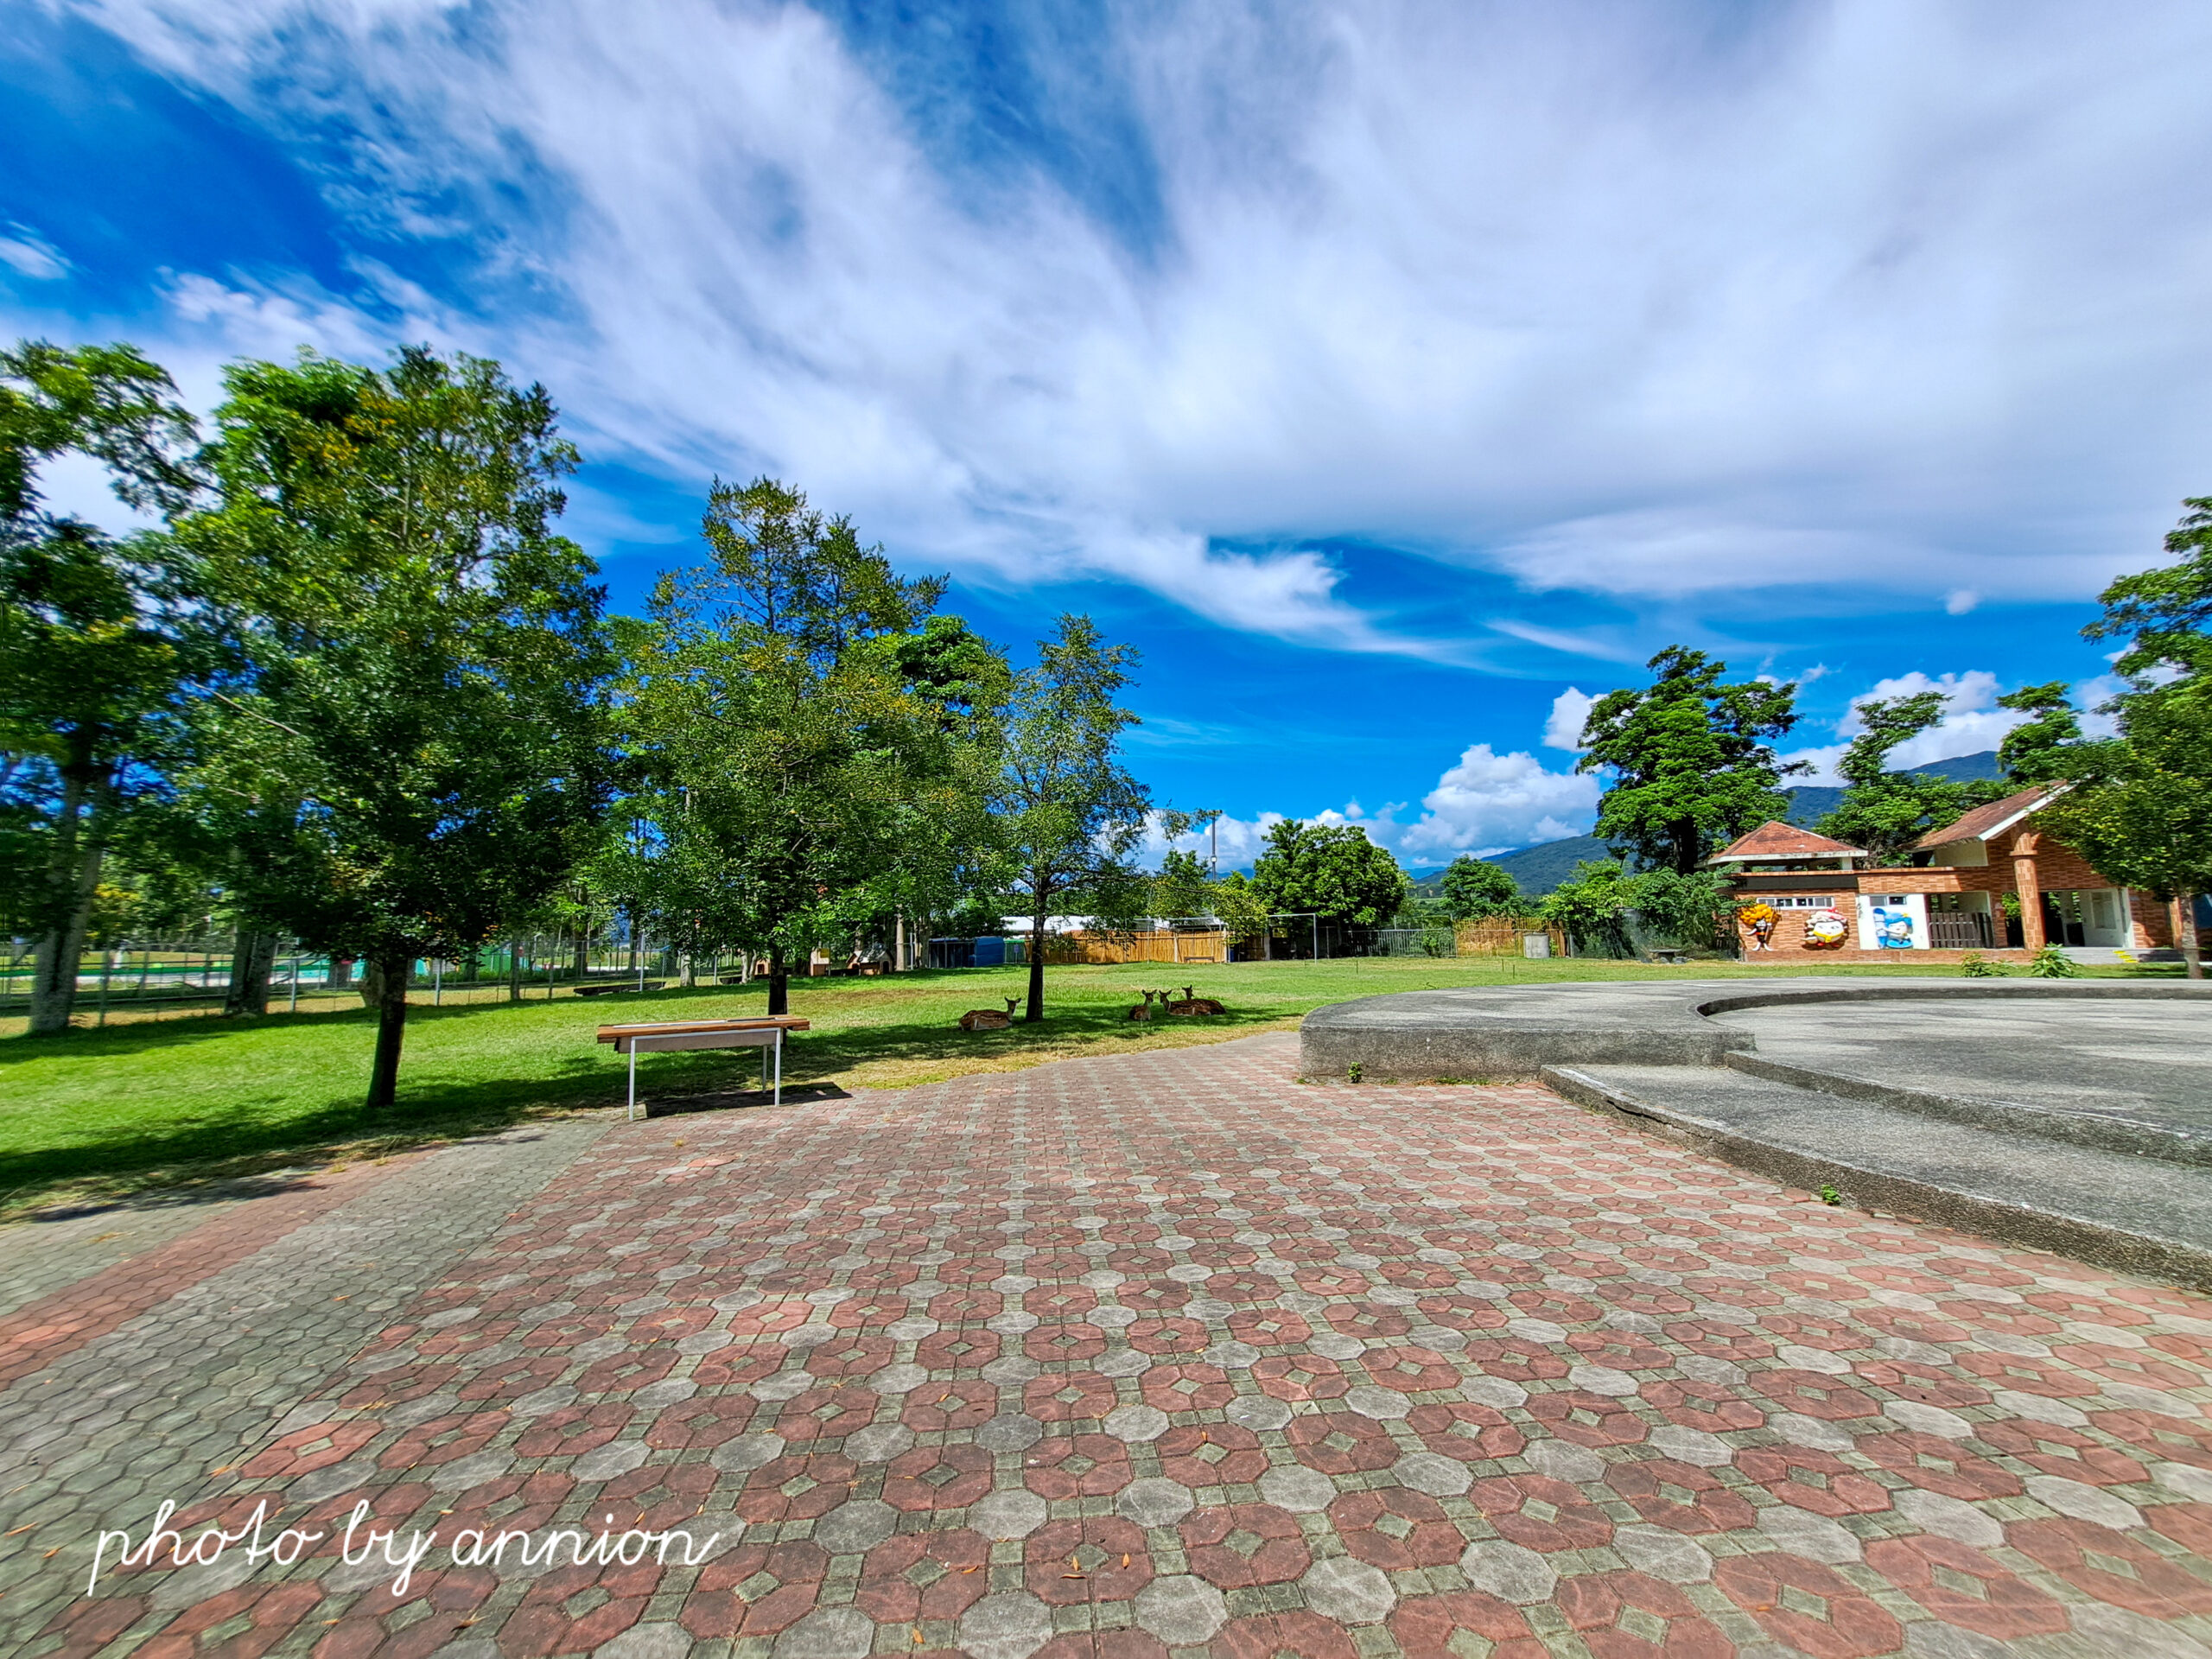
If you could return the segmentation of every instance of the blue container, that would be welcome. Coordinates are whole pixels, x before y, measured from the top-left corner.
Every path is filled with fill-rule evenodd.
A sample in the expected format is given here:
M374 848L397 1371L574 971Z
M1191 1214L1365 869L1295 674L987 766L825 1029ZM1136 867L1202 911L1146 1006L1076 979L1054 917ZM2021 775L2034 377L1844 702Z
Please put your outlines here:
M985 936L975 939L973 962L976 967L991 967L1004 966L1006 959L1006 941L1002 937Z

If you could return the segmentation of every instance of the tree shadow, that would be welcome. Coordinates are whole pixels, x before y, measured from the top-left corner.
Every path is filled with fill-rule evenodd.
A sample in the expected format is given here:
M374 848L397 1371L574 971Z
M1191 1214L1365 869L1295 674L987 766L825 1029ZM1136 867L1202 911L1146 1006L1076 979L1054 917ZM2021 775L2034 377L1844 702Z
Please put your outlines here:
M363 1105L373 1010L341 1008L226 1019L207 1018L73 1031L66 1037L0 1039L0 1070L63 1054L86 1061L188 1050L252 1031L292 1027L362 1027L360 1077L306 1102L264 1090L195 1109L189 1117L137 1128L117 1124L83 1143L0 1151L0 1213L21 1211L40 1193L61 1190L68 1213L122 1202L209 1202L230 1182L253 1184L238 1191L280 1191L305 1176L273 1166L394 1152L413 1145L497 1133L553 1114L624 1105L626 1068L608 1046L539 1058L535 1076L509 1078L461 1075L436 1054L403 1061L398 1102L377 1111ZM1098 1053L1116 1052L1115 1035L1139 1038L1185 1023L1128 1021L1126 996L1090 1000L1063 996L1045 1023L980 1033L962 1032L941 1006L916 1009L914 1019L838 1025L795 1036L784 1052L785 1104L851 1097L830 1078L868 1063L1014 1059L1027 1051L1079 1046ZM756 1086L757 1051L674 1052L648 1056L638 1079L652 1116L751 1108L771 1098ZM564 1036L548 1031L549 1043L572 1039L591 1024L683 1016L682 1004L766 991L756 986L698 987L593 998L575 1011L586 1015ZM488 1001L444 1007L410 1007L410 1027L491 1020L527 1005ZM1277 1011L1261 1007L1195 1022L1227 1031L1280 1018ZM157 1186L172 1190L171 1198L141 1199L133 1195Z

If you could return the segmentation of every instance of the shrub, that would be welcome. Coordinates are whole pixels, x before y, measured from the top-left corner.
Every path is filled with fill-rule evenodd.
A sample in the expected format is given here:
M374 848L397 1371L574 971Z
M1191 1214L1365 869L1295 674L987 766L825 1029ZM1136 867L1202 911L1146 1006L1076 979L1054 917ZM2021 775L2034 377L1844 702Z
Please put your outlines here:
M2075 976L2079 971L2076 965L2062 947L2056 944L2046 944L2035 953L2027 969L2031 976L2048 978L2065 978Z
M1970 950L1962 957L1961 964L1964 976L1969 977L1985 977L2005 976L2005 970L1999 963L1993 962L1979 951Z

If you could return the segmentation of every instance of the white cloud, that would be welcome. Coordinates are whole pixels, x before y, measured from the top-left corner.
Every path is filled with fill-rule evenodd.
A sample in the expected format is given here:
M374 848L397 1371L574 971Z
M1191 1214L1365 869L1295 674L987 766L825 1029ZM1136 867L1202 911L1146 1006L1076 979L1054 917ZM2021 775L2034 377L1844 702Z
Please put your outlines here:
M1421 815L1411 823L1401 822L1404 804L1394 802L1370 812L1357 799L1313 813L1305 823L1357 826L1410 865L1442 864L1464 853L1482 857L1522 846L1588 833L1602 786L1593 775L1553 772L1526 751L1497 755L1487 743L1469 747L1421 801ZM1221 869L1246 867L1264 850L1266 832L1287 816L1269 810L1249 820L1224 816L1216 826ZM1138 856L1153 868L1170 847L1206 854L1211 843L1206 830L1171 842L1160 836L1155 821Z
M35 281L55 280L67 274L71 265L66 257L35 232L18 224L9 226L10 234L0 237L0 264L4 264L21 276Z
M1424 815L1399 837L1400 851L1423 863L1444 862L1462 853L1482 855L1588 832L1602 788L1594 775L1551 772L1528 752L1496 754L1487 743L1470 747L1423 800Z
M1469 8L1421 0L1349 8L1166 6L1112 14L1108 42L1036 72L1095 81L1156 168L1160 224L1128 234L1026 158L951 175L874 70L814 12L764 0L540 0L486 10L425 0L79 0L151 62L292 135L360 134L329 188L349 219L382 232L464 238L481 254L480 319L448 318L440 337L499 354L554 387L597 449L690 479L759 468L785 474L916 558L1010 584L1102 576L1138 583L1227 626L1355 649L1444 652L1363 613L1302 537L1351 530L1506 572L1535 588L1586 588L1630 602L1811 582L1913 595L2079 596L2152 552L2172 501L2196 485L2212 323L2200 300L2212 258L2197 183L2212 162L2199 101L2212 12L2181 3L2005 12L1893 4L1764 7L1711 31L1694 9ZM268 306L199 317L253 340L288 319ZM1603 634L1552 629L1541 642L1607 654ZM959 87L931 86L933 120Z
M1944 607L1947 613L1954 616L1968 613L1979 605L1981 597L1975 590L1969 588L1958 588L1951 592L1946 598Z
M1586 719L1595 699L1572 685L1554 700L1545 728L1543 741L1547 747L1577 753L1583 748L1582 737Z
M1857 713L1860 703L1934 691L1945 697L1944 714L1938 724L1892 750L1889 767L1897 771L1995 749L2005 734L2028 717L1996 706L2003 689L1997 676L1990 671L1972 670L1932 677L1918 670L1881 680L1853 699L1851 708L1835 727L1836 734L1847 740L1866 729ZM1847 746L1841 742L1794 751L1783 757L1787 760L1809 762L1815 770L1790 782L1834 786L1842 781L1835 770Z

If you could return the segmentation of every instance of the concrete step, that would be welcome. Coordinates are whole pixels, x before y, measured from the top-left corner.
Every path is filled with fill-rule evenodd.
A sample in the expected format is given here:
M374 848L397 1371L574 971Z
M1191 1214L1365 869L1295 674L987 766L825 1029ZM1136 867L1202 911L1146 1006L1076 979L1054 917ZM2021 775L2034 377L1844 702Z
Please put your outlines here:
M1567 1098L1662 1128L1740 1165L1807 1190L1832 1186L1853 1206L1893 1211L2125 1269L2212 1289L2212 1177L2202 1166L1954 1122L1871 1101L1840 1097L1726 1066L1621 1064L1547 1066L1541 1079Z

